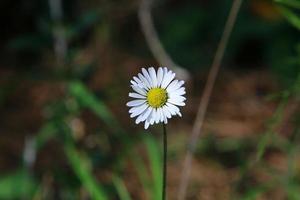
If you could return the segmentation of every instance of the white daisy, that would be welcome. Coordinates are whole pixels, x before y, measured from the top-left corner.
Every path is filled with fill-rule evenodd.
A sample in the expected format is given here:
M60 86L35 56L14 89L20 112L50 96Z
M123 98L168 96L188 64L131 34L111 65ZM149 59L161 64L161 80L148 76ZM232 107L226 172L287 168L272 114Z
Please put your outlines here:
M165 66L164 68L160 67L156 73L155 68L151 67L147 70L142 67L142 73L140 73L131 80L131 87L136 92L129 93L129 97L135 98L135 100L129 101L126 105L132 108L129 111L131 118L137 117L135 122L138 124L145 121L144 127L146 129L151 125L163 122L167 125L167 119L173 116L177 115L181 116L180 110L177 106L185 106L184 102L186 98L182 96L186 93L183 85L185 81L173 80L176 74L169 70Z

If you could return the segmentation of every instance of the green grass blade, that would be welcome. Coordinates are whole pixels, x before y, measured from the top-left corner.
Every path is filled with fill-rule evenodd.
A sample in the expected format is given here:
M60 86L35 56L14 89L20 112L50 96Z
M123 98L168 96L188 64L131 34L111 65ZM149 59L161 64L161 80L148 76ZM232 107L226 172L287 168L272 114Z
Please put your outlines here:
M257 187L255 188L254 188L246 193L241 199L242 200L256 200L258 197L260 195L266 191L266 189L261 187Z
M132 160L137 171L138 175L138 177L142 185L143 189L143 190L146 194L146 195L150 197L150 199L154 199L154 197L152 197L153 193L151 192L153 191L151 185L149 181L149 177L147 171L147 170L143 161L140 156L141 155L135 154L137 155L132 156Z
M286 106L288 103L290 95L288 92L287 92L282 95L282 98L278 106L269 123L267 130L262 136L258 143L257 148L256 161L260 161L264 154L266 150L268 145L272 138L277 124L281 122L283 115L284 110Z
M82 106L87 108L94 112L97 116L103 120L108 126L114 130L118 127L119 127L115 118L110 111L103 101L99 99L86 88L81 82L77 81L74 81L70 83L68 88L69 92L81 105Z
M78 153L73 144L69 143L65 145L65 149L66 155L74 172L78 177L82 183L83 185L90 194L92 198L92 199L99 200L108 200L108 199L102 188L97 183L90 171L89 167L88 166L88 161Z
M287 195L289 200L298 200L300 199L300 195L299 191L300 189L300 185L295 183L291 183L286 186L287 187L286 191L287 189Z
M32 178L25 169L19 169L14 173L0 178L0 199L20 199L24 198L28 199L33 195L34 191L37 187L37 186L33 179Z
M300 1L298 0L275 0L275 2L280 3L284 5L285 5L295 8L300 9Z
M279 10L283 15L290 23L291 24L299 30L300 30L300 17L296 14L290 9L282 6L279 6Z
M39 149L51 138L54 137L55 133L57 132L57 128L55 124L51 122L49 122L43 126L38 133L35 139L36 144L36 148Z
M121 200L131 200L130 194L129 193L123 181L120 177L116 176L113 176L113 184L114 184L117 191L118 195L120 199Z
M161 153L160 148L155 139L151 136L147 135L144 139L144 140L147 150L150 163L150 169L152 174L153 188L154 199L159 199L161 198L162 186L162 166Z

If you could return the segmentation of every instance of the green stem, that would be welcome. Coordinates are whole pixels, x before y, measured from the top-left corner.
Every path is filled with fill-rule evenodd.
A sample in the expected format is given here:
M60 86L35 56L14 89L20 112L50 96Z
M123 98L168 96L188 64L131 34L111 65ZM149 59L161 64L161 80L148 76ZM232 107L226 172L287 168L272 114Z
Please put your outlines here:
M166 126L167 125L163 124L163 183L162 188L163 186L162 191L162 200L165 200L166 198L166 188L167 172L167 135Z

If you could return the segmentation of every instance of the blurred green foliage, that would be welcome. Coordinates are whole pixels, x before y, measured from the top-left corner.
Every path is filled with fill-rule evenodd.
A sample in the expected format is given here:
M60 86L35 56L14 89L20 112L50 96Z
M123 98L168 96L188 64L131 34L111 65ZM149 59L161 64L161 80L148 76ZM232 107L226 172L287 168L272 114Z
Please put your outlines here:
M85 47L86 37L97 33L97 28L104 32L105 41L116 46L123 44L127 50L137 55L148 56L141 38L137 34L136 19L114 23L116 11L111 4L100 9L90 8L75 16L66 11L64 19L59 23L54 23L47 14L41 12L48 9L46 5L37 6L41 11L34 18L34 30L15 35L3 45L21 63L15 64L24 67L27 77L57 82L63 84L62 95L45 108L45 121L34 138L35 144L32 148L39 152L48 144L54 141L62 148L68 168L56 171L50 168L36 175L29 166L18 168L10 174L0 177L0 199L52 199L56 197L68 199L80 199L82 191L87 192L90 198L98 200L114 199L127 200L136 199L137 194L131 194L127 185L126 167L128 162L132 164L140 185L140 192L150 200L160 199L161 190L162 164L160 146L155 137L144 132L133 135L131 127L125 127L111 111L107 102L88 88L86 81L93 72L93 62L86 64L81 71L72 64L80 49ZM300 115L294 118L295 129L290 139L276 134L276 126L282 121L283 113L291 99L299 99L300 83L300 43L299 39L300 21L299 15L300 3L296 0L276 0L273 5L271 1L265 1L267 6L261 15L257 14L256 5L259 1L246 1L241 10L225 59L226 66L239 66L239 70L267 66L277 75L284 90L278 96L278 107L273 116L266 124L266 131L259 137L251 139L222 139L209 135L199 142L196 156L213 160L225 168L239 168L241 176L234 184L237 199L256 199L260 195L273 189L278 185L285 189L288 199L300 199L299 193L300 183L299 172L294 167L295 155L299 155L299 129ZM173 58L192 72L200 73L210 65L217 43L219 39L232 1L223 1L183 2L162 1L155 7L154 14L156 24L161 40ZM92 130L94 134L104 145L91 150L75 138L70 121L76 118L80 118L85 111L91 112L99 121L101 131ZM41 60L53 47L53 31L58 29L62 31L62 36L68 43L67 54L61 67L42 68L48 65ZM287 174L281 174L264 162L263 158L270 149L275 149L289 155L289 169ZM276 174L270 182L251 184L251 169L258 165L270 173ZM18 81L14 80L0 90L0 106L4 105L6 97L12 93ZM54 177L60 177L56 182L61 187L56 191L43 183L43 175L49 173ZM105 181L98 173L106 170L110 168L108 177ZM268 13L270 8L274 18L265 17L264 12ZM277 16L277 12L272 9L275 4L281 14ZM23 62L22 57L24 53L27 60L30 56L29 62ZM132 45L131 39L135 37L136 45ZM134 15L129 11L124 11L125 15ZM143 156L140 152L141 147L146 152ZM35 70L28 70L29 66L35 66Z
M103 200L108 199L104 192L104 191L99 184L97 184L92 174L91 173L88 165L89 165L88 161L78 154L74 145L70 143L65 145L65 151L69 160L70 163L76 175L82 183L89 193L92 199L99 200Z
M272 52L273 57L278 59L272 59L272 65L274 69L280 76L281 80L287 85L291 85L296 79L300 71L300 50L299 46L300 44L299 37L293 38L295 37L289 37L289 38L278 40L278 44L277 44ZM299 34L300 26L300 19L299 10L299 2L292 0L275 0L278 4L278 8L281 14L286 18L289 23L298 29L297 34ZM277 48L278 53L275 52Z
M299 70L299 63L296 63L298 51L295 47L295 41L299 42L299 32L286 24L281 18L271 1L245 1L243 5L235 27L227 50L225 56L225 60L228 66L237 67L240 69L245 69L263 67L267 66L272 69L284 86L290 85L294 81ZM226 17L232 1L226 0L217 3L213 1L202 4L193 3L189 4L179 3L171 9L164 9L168 7L170 2L166 1L164 5L159 8L157 20L158 28L163 42L171 56L183 66L195 72L207 69L210 65L225 22ZM299 26L299 17L293 10L297 9L299 1L286 1L282 0L278 5L278 9L288 21L295 26Z
M3 176L0 180L0 198L3 199L19 199L24 198L29 199L33 195L35 190L36 190L38 185L37 184L31 175L24 169L17 169L13 174L9 174L4 177Z

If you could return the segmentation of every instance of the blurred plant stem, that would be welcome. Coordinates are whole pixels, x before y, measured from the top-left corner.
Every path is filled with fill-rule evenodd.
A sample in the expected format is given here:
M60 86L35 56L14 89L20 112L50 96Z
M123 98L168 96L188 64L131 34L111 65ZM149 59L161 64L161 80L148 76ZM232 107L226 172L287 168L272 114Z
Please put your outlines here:
M65 32L62 21L63 16L62 1L63 0L48 0L49 2L49 8L52 21L53 25L52 31L54 43L54 51L56 59L56 63L58 67L66 65L65 64L65 60L68 49L68 46L67 41L65 37Z
M236 190L240 186L240 182L246 177L250 170L254 168L258 164L263 162L263 158L267 149L271 144L276 142L273 138L279 138L274 136L279 136L280 129L286 122L284 119L284 115L288 108L292 107L293 111L296 111L299 104L299 98L297 95L299 94L300 78L300 73L299 73L293 85L287 90L282 92L280 96L280 101L273 115L270 119L267 129L258 140L257 151L254 159L250 159L246 164L247 165L241 167L240 174L240 178L236 185ZM288 195L293 197L298 196L295 198L287 198L290 199L299 199L299 193L295 191L294 185L295 185L293 178L295 176L293 167L294 167L295 154L299 149L297 146L297 140L295 140L296 135L291 135L292 141L286 144L284 150L287 151L288 157L288 168L287 172L282 180L280 178L280 183L287 187ZM260 193L267 191L267 190L276 186L272 181L270 186L266 188L255 194L253 199ZM293 112L287 112L290 115L296 114ZM291 103L293 101L293 97L295 97L295 104ZM246 193L245 197L250 195ZM241 199L247 199L246 197ZM289 118L292 116L287 116Z
M166 189L167 173L167 135L166 124L163 123L163 176L162 193L162 200L165 200L166 198Z
M284 5L290 6L296 8L300 9L300 2L297 0L275 0L275 2L280 3Z
M266 132L259 141L258 146L258 148L255 162L259 162L262 158L267 148L269 143L271 142L270 140L272 139L272 135L276 133L276 131L277 127L279 127L283 117L284 112L286 109L287 105L293 105L288 103L292 102L291 101L291 97L295 94L296 96L299 92L300 78L300 74L298 74L298 76L295 82L291 87L289 90L283 92L281 96L281 99L278 106L270 120L270 122Z
M157 32L155 28L153 20L152 21L151 10L152 5L154 2L154 0L141 0L140 7L139 5L138 15L141 26L141 28L145 38L150 50L152 53L155 59L163 66L167 66L175 72L179 78L186 80L190 79L190 75L188 71L174 62L170 56L164 48L160 40Z
M282 99L272 117L268 126L267 130L263 135L258 144L256 158L254 162L259 162L262 158L271 139L272 139L272 135L275 134L275 130L279 123L282 119L284 110L288 104L290 95L286 93L285 92L282 96Z
M124 182L121 178L116 175L113 175L112 180L114 184L118 194L120 198L120 200L132 200L128 191Z
M91 195L92 199L99 200L104 200L108 199L104 191L96 181L89 168L89 166L88 159L81 156L79 154L74 144L73 145L73 141L69 141L64 144L65 152L72 168L74 172L80 180L89 193Z
M149 160L149 164L144 162L142 157L135 151L134 150L133 155L131 158L133 162L143 189L145 189L143 191L150 200L158 200L162 198L163 178L163 164L162 151L160 150L160 146L157 141L153 136L145 133L146 132L142 132L141 138L144 142L144 146L146 147L147 152L147 156ZM147 173L148 168L149 167L151 174Z
M227 45L228 41L232 31L239 11L243 0L234 0L231 9L220 41L212 64L204 90L203 95L201 98L196 118L193 127L188 146L188 150L185 157L183 166L183 170L181 178L180 183L178 198L180 200L185 200L186 196L192 163L193 155L196 148L196 145L201 132L203 121L204 121L208 105L211 95L218 73L221 64Z

